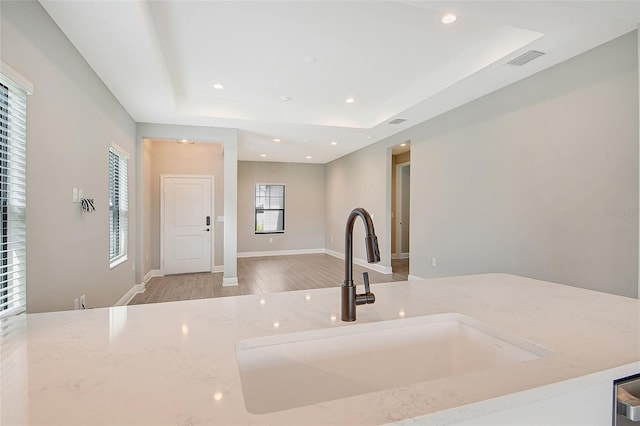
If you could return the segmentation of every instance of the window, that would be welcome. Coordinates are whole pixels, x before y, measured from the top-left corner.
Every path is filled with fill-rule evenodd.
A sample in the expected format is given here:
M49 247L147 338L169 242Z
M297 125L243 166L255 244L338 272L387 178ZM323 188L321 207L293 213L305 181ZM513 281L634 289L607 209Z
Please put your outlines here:
M285 228L284 224L285 202L285 185L255 184L255 234L268 233L284 233Z
M23 312L26 306L26 147L26 104L27 92L24 87L5 75L5 66L0 74L0 318Z
M109 240L110 244L109 253L110 267L114 267L119 264L127 260L128 234L128 195L127 170L128 154L114 144L109 150Z

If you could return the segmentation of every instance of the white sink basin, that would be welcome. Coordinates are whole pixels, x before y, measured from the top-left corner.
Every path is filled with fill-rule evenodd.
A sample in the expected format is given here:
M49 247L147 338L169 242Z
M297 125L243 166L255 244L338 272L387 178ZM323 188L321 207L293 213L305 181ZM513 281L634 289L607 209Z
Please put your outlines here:
M445 377L459 375L508 363L521 363L549 356L550 350L460 314L443 314L346 326L243 340L237 343L236 351L246 409L253 414L262 414Z

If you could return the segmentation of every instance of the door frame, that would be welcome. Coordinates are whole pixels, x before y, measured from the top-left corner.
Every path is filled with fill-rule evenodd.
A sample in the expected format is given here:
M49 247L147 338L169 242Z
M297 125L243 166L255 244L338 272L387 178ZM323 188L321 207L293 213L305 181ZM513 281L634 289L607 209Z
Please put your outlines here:
M396 233L396 255L398 259L407 258L407 256L403 256L402 247L402 233L400 223L402 219L403 208L402 210L403 193L402 189L403 185L402 169L407 166L410 166L411 161L396 164L396 186L395 190L396 194L395 201L396 201L395 216L395 221L394 226L397 225L395 235Z
M160 233L160 272L163 277L165 274L165 268L164 264L165 256L165 232L164 228L165 206L165 182L166 178L185 178L210 179L211 183L211 268L209 272L213 272L215 268L215 240L216 236L215 229L215 186L214 188L215 179L215 175L202 175L180 174L161 174L160 177Z

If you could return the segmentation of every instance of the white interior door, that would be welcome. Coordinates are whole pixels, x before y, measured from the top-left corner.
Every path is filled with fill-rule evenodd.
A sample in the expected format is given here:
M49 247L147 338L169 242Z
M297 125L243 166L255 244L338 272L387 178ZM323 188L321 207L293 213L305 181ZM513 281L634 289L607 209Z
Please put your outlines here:
M212 177L173 177L163 176L163 248L164 274L171 274L202 272L209 272L212 268L212 235L213 231L212 204Z

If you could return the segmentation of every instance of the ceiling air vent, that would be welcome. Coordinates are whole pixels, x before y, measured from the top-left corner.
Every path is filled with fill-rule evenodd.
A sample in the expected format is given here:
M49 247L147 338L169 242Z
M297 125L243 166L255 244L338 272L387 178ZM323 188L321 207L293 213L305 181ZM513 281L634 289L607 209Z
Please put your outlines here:
M530 50L522 55L508 62L508 64L512 65L521 66L527 63L544 55L546 53L544 52L537 51L533 50Z
M403 123L407 119L397 118L392 120L387 124L393 124L395 125Z

